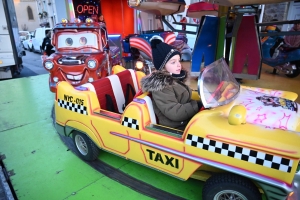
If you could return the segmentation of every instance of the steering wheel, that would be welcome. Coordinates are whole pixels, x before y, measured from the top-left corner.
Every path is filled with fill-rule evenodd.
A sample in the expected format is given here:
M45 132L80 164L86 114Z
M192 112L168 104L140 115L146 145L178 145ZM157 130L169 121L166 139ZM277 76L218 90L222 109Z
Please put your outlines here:
M213 93L212 93L207 102L210 103L221 89L225 82L223 81L219 83L219 84Z

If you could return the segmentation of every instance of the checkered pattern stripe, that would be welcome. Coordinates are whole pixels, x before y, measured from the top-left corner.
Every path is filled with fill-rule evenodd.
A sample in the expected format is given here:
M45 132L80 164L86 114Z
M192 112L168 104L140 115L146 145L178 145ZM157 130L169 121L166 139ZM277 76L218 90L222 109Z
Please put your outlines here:
M130 118L128 117L124 117L122 123L123 127L124 126L138 130L139 130L139 128L138 121L135 119Z
M186 141L186 144L195 147L216 153L231 157L237 159L256 164L266 167L290 173L293 164L293 160L288 159L273 155L262 152L257 151L246 148L233 145L200 137L194 135L188 134Z
M58 106L59 106L68 110L82 114L86 115L88 114L87 109L87 107L85 106L80 105L72 103L73 102L70 102L58 99Z

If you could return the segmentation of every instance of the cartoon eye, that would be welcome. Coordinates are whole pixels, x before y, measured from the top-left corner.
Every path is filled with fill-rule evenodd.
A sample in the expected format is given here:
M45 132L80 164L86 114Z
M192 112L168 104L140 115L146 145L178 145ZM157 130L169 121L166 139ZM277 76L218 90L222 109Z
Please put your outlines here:
M86 37L81 37L79 41L79 42L81 45L85 45L87 42L87 41Z
M65 41L65 42L67 46L71 46L73 43L73 42L72 38L67 38Z

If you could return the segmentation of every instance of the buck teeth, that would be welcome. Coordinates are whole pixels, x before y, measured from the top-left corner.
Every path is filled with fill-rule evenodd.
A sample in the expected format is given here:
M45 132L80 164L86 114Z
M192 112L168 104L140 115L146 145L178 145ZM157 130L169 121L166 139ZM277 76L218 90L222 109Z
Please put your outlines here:
M73 75L67 74L67 78L70 80L79 80L80 81L81 80L83 75L82 74L78 75Z

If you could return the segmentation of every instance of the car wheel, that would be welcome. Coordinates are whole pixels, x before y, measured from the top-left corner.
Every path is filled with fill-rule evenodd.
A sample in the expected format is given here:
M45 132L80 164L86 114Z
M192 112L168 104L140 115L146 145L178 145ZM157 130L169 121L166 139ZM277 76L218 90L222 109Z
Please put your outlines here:
M233 174L227 173L223 173L221 174L216 174L212 176L206 181L204 186L202 195L202 199L209 200L261 200L262 198L257 187L249 180L240 176Z
M300 62L299 61L297 62L293 62L295 63L291 62L291 63L296 65L296 69L293 70L293 74L285 74L286 76L290 78L294 78L298 76L300 73Z
M28 44L28 49L31 53L33 50L33 46L31 49Z
M92 161L96 159L98 157L99 153L99 149L94 143L87 135L77 131L74 131L73 134L73 141L75 145L77 152L82 159L88 161Z

